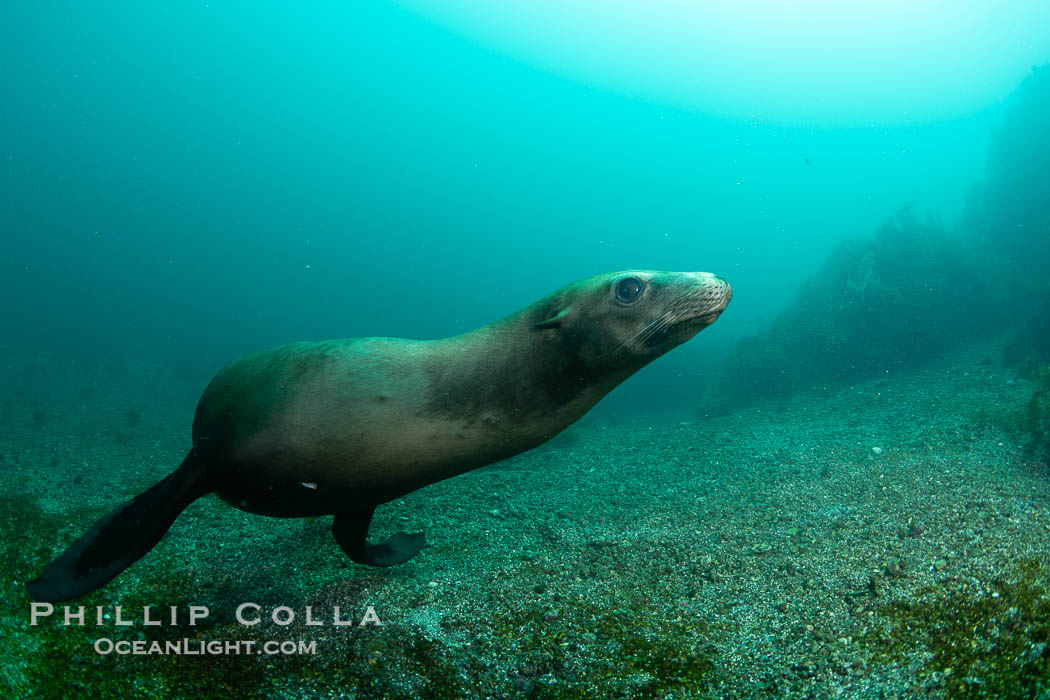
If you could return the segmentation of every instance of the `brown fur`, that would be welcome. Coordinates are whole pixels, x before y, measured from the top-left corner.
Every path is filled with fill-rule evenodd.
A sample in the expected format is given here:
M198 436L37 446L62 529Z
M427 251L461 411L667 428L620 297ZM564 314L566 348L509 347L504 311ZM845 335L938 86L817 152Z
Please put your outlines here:
M728 285L714 277L677 273L631 271L590 278L569 286L504 319L463 335L432 341L368 338L294 344L242 358L219 373L202 396L194 422L194 442L200 458L211 465L219 495L238 508L267 515L306 516L377 505L433 482L497 461L541 444L579 418L605 394L651 360L696 334L722 311L730 296ZM616 301L613 284L628 275L646 280L643 297L629 306ZM673 312L679 325L647 339L636 334L664 312Z

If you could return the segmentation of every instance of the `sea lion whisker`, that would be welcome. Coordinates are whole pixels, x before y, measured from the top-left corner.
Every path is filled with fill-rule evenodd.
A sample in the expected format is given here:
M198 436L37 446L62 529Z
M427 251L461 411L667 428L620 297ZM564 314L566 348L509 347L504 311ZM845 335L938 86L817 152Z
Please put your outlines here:
M610 355L625 347L627 344L636 339L644 333L651 327L665 319L670 312L665 312L665 313L653 320L633 335L627 338L615 348L607 353L605 355Z
M659 320L659 324L651 324L646 330L643 339L647 340L663 330L673 323L675 315L672 310L664 314Z

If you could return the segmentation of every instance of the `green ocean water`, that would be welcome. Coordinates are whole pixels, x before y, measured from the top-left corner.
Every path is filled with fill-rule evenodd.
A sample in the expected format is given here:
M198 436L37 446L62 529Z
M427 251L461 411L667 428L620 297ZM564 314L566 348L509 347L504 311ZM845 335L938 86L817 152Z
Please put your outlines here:
M776 313L840 238L867 234L908 202L950 225L962 214L970 186L985 175L990 131L1000 122L1002 104L1047 50L1046 42L1023 48L999 90L970 99L967 110L909 120L917 101L935 102L936 88L908 91L895 111L881 102L875 123L821 114L819 104L779 122L775 97L739 106L741 114L577 80L486 44L409 7L386 3L283 6L215 3L109 4L102 7L8 6L4 11L3 193L7 255L3 256L5 297L20 299L3 314L5 342L113 357L113 334L120 336L117 353L179 361L195 357L205 375L239 353L297 338L366 335L433 337L458 333L510 312L567 282L597 272L628 268L711 270L744 291L701 348L682 349L678 364L685 367ZM732 63L691 67L694 75L733 73ZM1017 11L1017 32L1045 16ZM749 46L719 61L761 50ZM817 88L796 77L807 95ZM572 25L571 11L556 21Z
M397 614L378 651L363 641L331 642L357 675L331 684L334 651L312 672L300 662L273 671L232 663L194 678L190 667L137 665L143 697L189 696L211 687L221 696L586 696L666 697L830 694L837 687L782 660L759 664L764 685L745 685L743 671L709 682L708 667L726 663L751 618L715 625L684 582L667 606L691 599L714 652L664 664L681 630L593 622L628 606L614 576L572 594L545 580L579 571L547 551L598 552L648 529L615 482L693 498L695 484L656 463L741 484L753 462L758 483L782 478L796 487L870 468L894 447L916 450L901 473L953 464L992 490L969 501L1016 503L1003 518L1024 521L1002 555L940 586L1002 570L1004 610L957 606L986 620L1020 609L1017 646L1001 653L1026 662L1009 678L968 666L973 682L921 686L936 695L1019 697L1046 692L1046 533L1050 415L1050 12L1044 3L776 3L406 2L3 4L0 16L0 470L5 472L5 620L13 633L0 679L12 698L118 694L116 657L97 657L86 640L30 628L22 584L106 511L168 473L186 452L195 398L218 369L240 355L296 341L363 336L431 339L459 334L502 317L577 279L621 269L710 271L732 283L734 300L717 323L624 383L565 435L495 477L530 495L541 489L516 471L549 466L564 502L486 500L484 482L394 506L382 527L465 527L415 570L385 577L341 563L325 527L259 519L230 521L217 502L187 514L201 531L237 529L271 561L305 569L284 579L250 559L202 559L218 540L172 531L178 543L136 565L155 601L129 580L93 595L91 605L217 603L255 596L300 607L312 600L383 600ZM845 687L857 697L919 696L894 673L933 648L890 649L872 642L857 654L876 683ZM718 587L718 548L728 542L761 556L765 546L734 532L704 531L684 562L660 564L651 578L686 575ZM434 619L462 614L464 600L506 595L482 616L493 636L469 651ZM859 495L856 512L886 512L903 539L956 525ZM878 551L835 600L866 589L866 566L887 581L900 553ZM952 574L951 542L913 556L912 568ZM446 576L471 586L421 603L430 583ZM931 581L916 573L894 614L920 601ZM738 592L735 604L776 607L784 594ZM526 562L509 593L498 586L502 561ZM587 649L559 668L557 633ZM922 436L889 430L901 414L932 428ZM199 587L199 579L234 566L256 573ZM62 674L70 653L93 669L82 682ZM601 561L584 570L637 571L639 561ZM834 536L838 504L811 508ZM897 408L855 398L901 392ZM536 631L556 608L562 631ZM827 442L806 442L817 414ZM816 454L796 475L775 471ZM923 404L920 376L941 403ZM859 444L845 466L833 450ZM494 673L502 647L515 661ZM588 474L603 484L588 502ZM583 544L559 529L571 521Z

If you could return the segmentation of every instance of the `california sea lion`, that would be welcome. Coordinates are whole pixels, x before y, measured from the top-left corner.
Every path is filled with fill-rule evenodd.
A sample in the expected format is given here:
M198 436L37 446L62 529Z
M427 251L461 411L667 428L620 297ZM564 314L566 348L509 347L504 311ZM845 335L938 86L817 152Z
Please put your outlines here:
M151 550L186 506L210 491L244 511L281 518L335 514L332 530L338 544L354 562L388 567L408 560L424 546L424 535L399 533L376 545L366 544L366 535L375 507L431 483L498 461L542 444L582 416L609 391L652 360L696 335L719 316L731 298L730 285L712 274L626 271L588 278L565 287L510 316L463 335L432 341L366 338L297 343L240 358L219 372L202 394L193 423L193 447L179 468L155 486L106 515L27 585L29 596L40 601L69 600L103 585Z

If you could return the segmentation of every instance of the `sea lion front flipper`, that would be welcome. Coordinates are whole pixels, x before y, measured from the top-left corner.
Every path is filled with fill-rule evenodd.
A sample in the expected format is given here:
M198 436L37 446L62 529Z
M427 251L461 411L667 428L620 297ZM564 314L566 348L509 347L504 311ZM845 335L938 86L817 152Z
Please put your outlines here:
M421 532L412 534L400 532L375 545L366 544L367 533L375 509L365 511L336 514L332 526L332 532L341 549L355 562L375 566L392 566L406 562L418 553L425 545L425 534Z

